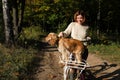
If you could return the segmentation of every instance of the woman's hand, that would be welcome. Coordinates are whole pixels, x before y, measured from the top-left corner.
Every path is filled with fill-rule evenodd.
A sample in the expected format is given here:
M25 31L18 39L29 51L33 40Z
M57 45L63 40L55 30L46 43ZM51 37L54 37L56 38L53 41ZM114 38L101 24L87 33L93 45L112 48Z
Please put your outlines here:
M91 39L91 37L87 36L86 39L88 41L92 40Z
M62 33L61 31L58 35L58 37L63 37L64 35L63 31Z

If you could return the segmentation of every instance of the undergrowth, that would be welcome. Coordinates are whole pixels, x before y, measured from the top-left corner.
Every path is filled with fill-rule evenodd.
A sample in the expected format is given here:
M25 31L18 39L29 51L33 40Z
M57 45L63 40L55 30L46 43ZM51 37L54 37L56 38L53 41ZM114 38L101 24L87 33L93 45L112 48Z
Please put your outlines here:
M23 77L25 78L28 77L28 71L29 73L28 68L28 67L32 60L35 56L35 53L38 51L34 51L36 50L30 48L28 49L21 48L17 49L9 49L5 47L2 45L0 45L0 80L18 80Z

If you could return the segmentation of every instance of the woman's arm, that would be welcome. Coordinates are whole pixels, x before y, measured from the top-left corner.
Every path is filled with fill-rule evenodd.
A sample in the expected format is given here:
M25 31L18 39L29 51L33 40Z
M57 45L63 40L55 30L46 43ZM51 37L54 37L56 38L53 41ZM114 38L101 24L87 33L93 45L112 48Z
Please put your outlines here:
M58 36L61 37L68 37L72 31L72 28L74 23L72 21L65 30L66 31L60 32Z

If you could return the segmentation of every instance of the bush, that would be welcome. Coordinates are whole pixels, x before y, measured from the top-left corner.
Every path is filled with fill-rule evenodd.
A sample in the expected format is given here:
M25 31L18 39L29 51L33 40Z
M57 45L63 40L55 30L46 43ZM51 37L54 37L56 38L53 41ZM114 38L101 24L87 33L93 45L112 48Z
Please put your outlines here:
M35 51L31 49L26 49L28 50L24 49L20 48L22 49L8 49L2 46L0 46L0 80L18 80L20 79L18 78L23 76L23 73L25 78L25 74L27 77L26 73L27 75L27 67L28 65L32 60L34 56L34 53L36 53Z
M66 22L64 22L58 25L57 33L58 32L64 31L67 27L68 26Z
M46 36L46 34L41 27L37 26L33 26L29 27L23 28L23 30L18 40L18 44L24 46L25 47L30 46L34 47L32 46L37 46L38 45L40 40L42 39L45 34Z
M33 26L29 27L23 28L23 31L21 35L20 34L20 39L25 40L23 39L28 39L31 40L29 39L39 40L40 39L40 35L44 35L45 34L43 30L42 32L42 28L38 26Z

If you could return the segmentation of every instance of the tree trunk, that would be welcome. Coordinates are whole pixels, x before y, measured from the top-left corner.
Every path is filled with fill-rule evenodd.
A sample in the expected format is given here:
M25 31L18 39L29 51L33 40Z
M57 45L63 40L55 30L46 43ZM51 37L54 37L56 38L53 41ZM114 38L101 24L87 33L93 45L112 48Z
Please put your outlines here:
M16 37L18 34L18 5L17 7L18 3L17 5L17 0L13 0L12 6L13 5L12 9L13 11L13 28L14 36Z
M20 35L20 33L22 29L23 16L24 12L25 2L25 0L18 0L18 3L17 0L13 0L12 6L13 14L13 29L15 41L16 44L17 42L17 40ZM18 4L20 6L18 9Z
M19 17L18 28L18 32L20 33L22 29L23 17L25 5L25 0L19 0L20 7L20 11L19 15L20 13Z
M97 18L97 33L98 39L100 36L100 30L99 32L100 24L100 15L101 11L100 13L101 9L101 0L98 0L98 5L99 3L98 7L98 11Z
M16 41L17 43L17 38L18 38L20 34L19 33L21 32L22 28L23 17L25 4L25 0L13 0L11 3L11 0L2 0L3 8L3 16L5 28L5 42L8 46L15 45ZM20 10L18 7L19 4L20 8ZM12 12L12 17L11 15ZM19 12L17 11L19 10ZM17 2L18 1L20 2Z
M14 43L13 38L14 38L13 35L12 26L12 22L10 21L12 21L10 13L10 6L8 4L8 0L2 0L3 12L4 25L5 29L5 44L6 42L7 46L10 46Z

